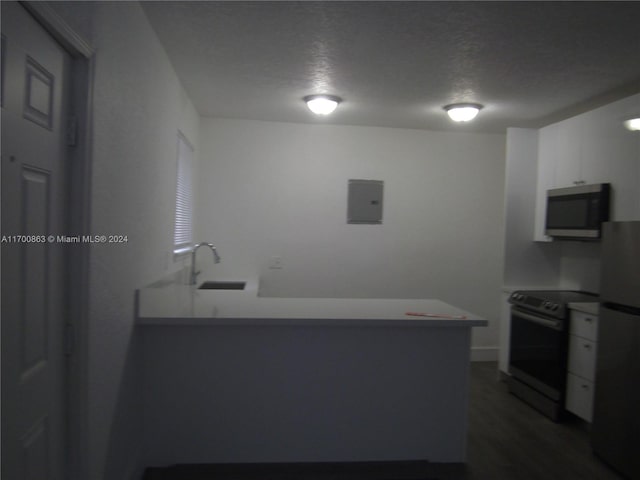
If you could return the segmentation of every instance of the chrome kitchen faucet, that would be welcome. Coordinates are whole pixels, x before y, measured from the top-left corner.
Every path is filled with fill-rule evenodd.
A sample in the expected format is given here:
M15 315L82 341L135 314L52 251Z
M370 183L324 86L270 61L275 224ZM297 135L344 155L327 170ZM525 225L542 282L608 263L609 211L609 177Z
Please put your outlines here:
M197 280L197 276L202 272L196 270L195 266L196 260L196 252L199 247L204 246L208 246L212 251L214 258L214 263L220 263L220 257L215 246L212 243L202 242L195 245L192 250L191 255L191 266L190 285L195 285Z

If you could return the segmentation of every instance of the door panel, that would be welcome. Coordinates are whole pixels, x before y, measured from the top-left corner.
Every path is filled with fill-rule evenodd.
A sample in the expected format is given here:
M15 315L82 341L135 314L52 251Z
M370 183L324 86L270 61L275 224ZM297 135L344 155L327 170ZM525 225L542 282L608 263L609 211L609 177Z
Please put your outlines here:
M47 244L43 242L37 242L22 249L21 255L24 284L19 288L22 315L21 322L21 342L23 365L22 376L23 380L32 370L43 366L47 359L47 307L48 279ZM26 236L37 236L48 231L49 217L49 172L36 170L28 167L23 167L22 176L22 203L21 207L24 225L23 230Z
M24 111L24 117L45 128L51 129L53 122L53 103L54 91L53 93L54 76L32 58L27 55L26 64L26 72L25 97L23 109Z
M64 233L65 167L66 152L64 128L67 111L69 56L17 2L2 2L2 155L1 159L2 205L2 424L2 478L21 480L60 480L64 479L65 425L65 359L63 346L65 302L64 253L54 238Z

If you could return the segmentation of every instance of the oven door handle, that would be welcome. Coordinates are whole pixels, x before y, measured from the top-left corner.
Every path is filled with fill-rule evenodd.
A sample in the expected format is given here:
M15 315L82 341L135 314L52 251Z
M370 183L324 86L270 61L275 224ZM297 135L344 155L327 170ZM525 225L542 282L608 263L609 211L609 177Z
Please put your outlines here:
M513 308L511 312L519 317L537 324L560 331L562 331L562 322L559 320L555 320L547 319L537 316L526 313L519 309Z

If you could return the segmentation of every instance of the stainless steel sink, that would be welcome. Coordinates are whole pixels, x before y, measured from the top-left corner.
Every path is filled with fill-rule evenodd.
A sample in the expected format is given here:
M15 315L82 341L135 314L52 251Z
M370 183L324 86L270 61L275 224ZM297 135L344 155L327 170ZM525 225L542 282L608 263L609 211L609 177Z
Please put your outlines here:
M244 290L247 282L237 281L204 281L197 289L216 290Z

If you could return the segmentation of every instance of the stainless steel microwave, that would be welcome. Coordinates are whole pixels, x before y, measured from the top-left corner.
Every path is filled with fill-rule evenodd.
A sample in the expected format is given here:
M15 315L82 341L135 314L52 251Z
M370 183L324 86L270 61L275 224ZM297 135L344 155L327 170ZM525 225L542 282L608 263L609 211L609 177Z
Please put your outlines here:
M598 240L601 235L601 224L609 220L610 196L610 184L602 183L547 190L547 202L545 228L546 235L560 239L587 240Z

